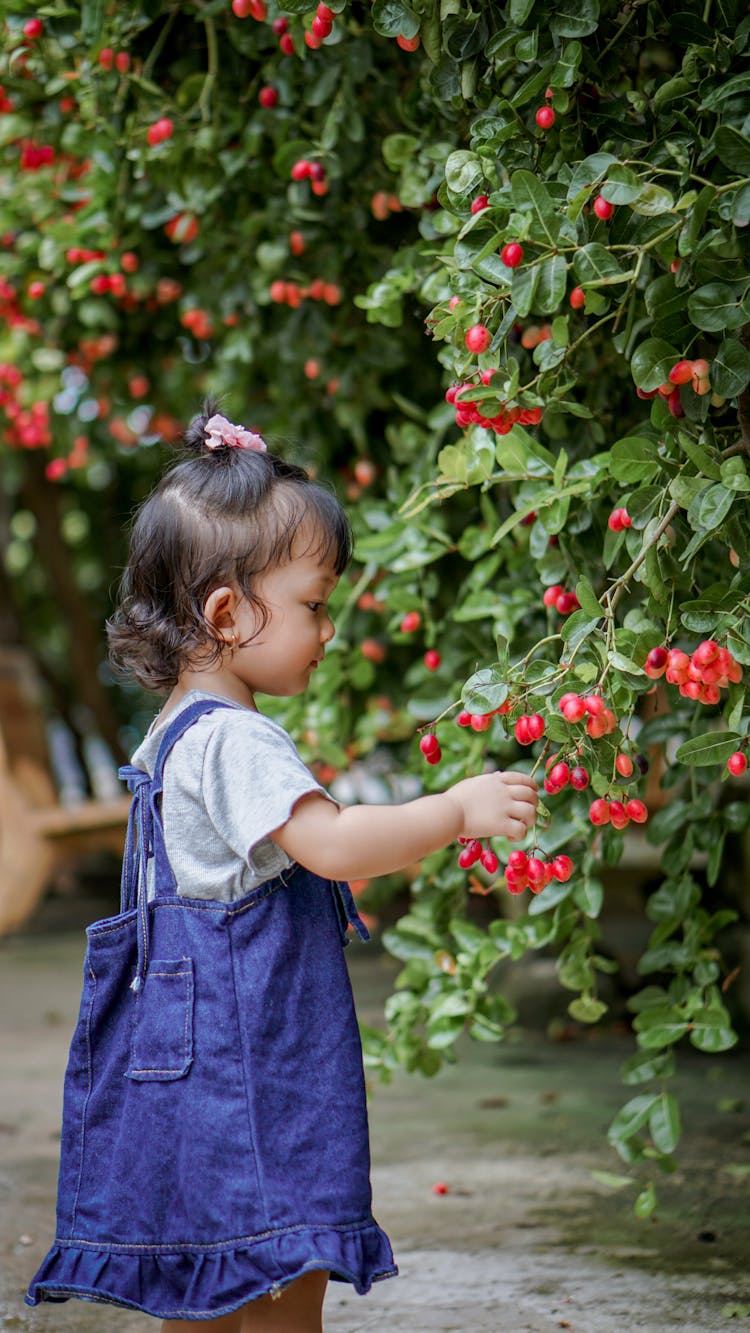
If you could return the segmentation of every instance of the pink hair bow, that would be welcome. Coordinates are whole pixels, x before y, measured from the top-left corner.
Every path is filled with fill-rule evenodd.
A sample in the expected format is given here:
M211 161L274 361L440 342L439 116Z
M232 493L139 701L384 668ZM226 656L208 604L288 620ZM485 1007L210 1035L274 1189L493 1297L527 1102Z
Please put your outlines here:
M205 433L206 444L208 448L214 450L223 446L234 448L266 451L267 447L262 437L230 422L223 415L215 414L206 422Z

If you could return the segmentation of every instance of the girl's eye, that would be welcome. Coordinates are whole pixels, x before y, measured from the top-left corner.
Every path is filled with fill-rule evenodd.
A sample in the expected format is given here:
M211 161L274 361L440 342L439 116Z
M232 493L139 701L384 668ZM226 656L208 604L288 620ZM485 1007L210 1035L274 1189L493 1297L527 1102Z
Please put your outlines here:
M307 604L310 610L316 613L323 604L322 602L311 602Z

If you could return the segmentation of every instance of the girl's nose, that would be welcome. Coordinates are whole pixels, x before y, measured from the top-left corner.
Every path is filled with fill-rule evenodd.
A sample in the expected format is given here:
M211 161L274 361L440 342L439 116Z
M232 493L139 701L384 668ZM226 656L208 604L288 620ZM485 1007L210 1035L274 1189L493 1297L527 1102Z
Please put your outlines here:
M335 636L335 625L329 616L326 616L321 629L321 640L323 643L327 643Z

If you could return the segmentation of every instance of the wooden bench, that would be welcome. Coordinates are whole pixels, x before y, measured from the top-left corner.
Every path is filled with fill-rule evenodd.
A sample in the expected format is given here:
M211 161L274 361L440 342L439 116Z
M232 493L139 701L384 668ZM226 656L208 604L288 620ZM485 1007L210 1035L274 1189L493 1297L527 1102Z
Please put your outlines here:
M121 856L131 798L129 794L105 800L85 796L71 804L61 804L52 771L43 708L43 691L31 657L21 648L1 647L0 652L0 936L22 925L60 869L104 848Z

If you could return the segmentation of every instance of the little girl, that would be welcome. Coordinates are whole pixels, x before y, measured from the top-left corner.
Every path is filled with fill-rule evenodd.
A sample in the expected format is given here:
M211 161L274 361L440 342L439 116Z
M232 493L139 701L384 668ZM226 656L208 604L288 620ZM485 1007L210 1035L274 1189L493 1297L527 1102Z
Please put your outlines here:
M65 1080L56 1241L29 1287L28 1304L79 1298L133 1308L162 1319L164 1333L175 1333L197 1320L218 1333L320 1333L328 1277L351 1282L359 1293L397 1272L388 1239L372 1217L366 1104L360 1042L343 950L349 926L367 939L346 880L391 873L462 836L522 838L536 819L537 784L519 773L488 772L402 805L340 807L315 780L283 728L257 710L255 693L289 697L304 691L335 632L327 603L351 556L350 525L332 493L269 452L261 438L208 409L184 436L189 456L168 471L136 516L118 610L108 625L113 660L145 687L169 696L124 775L134 796L123 865L121 912L89 926L82 1001Z

